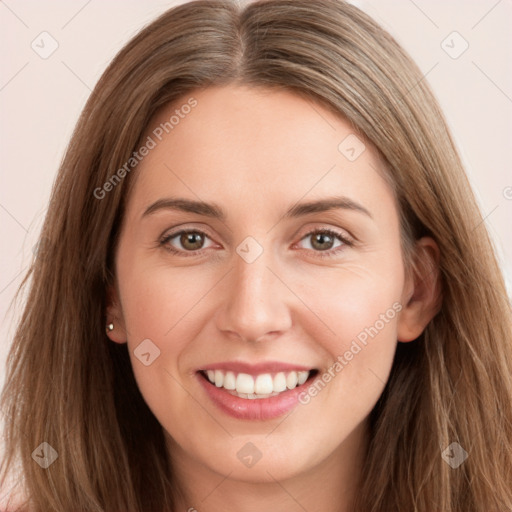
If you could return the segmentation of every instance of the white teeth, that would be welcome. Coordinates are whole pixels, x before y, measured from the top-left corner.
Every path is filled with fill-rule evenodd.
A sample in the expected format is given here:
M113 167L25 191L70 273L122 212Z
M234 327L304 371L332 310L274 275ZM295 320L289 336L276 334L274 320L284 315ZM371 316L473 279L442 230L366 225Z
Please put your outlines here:
M297 372L290 372L287 377L286 380L286 385L288 389L293 389L297 386L298 380Z
M241 393L254 394L254 380L252 376L244 373L239 373L236 379L236 392Z
M297 371L298 379L298 384L301 385L305 383L309 375L309 371L299 371L298 373Z
M276 392L281 392L287 389L287 382L285 374L282 372L276 374L273 380L273 391ZM296 372L290 372L294 374Z
M234 373L230 371L228 371L225 375L224 380L223 387L228 390L235 390L236 388L236 378Z
M215 385L218 387L222 387L224 382L224 373L220 370L215 370Z
M287 373L279 372L273 376L269 373L261 374L255 377L251 375L243 373L236 374L230 371L217 370L207 370L206 374L210 382L217 387L222 387L234 395L248 399L267 398L278 394L288 389L293 389L299 385L304 384L310 375L310 371L292 371Z
M259 395L264 394L269 394L273 392L273 380L271 374L263 374L257 376L254 386L254 392Z

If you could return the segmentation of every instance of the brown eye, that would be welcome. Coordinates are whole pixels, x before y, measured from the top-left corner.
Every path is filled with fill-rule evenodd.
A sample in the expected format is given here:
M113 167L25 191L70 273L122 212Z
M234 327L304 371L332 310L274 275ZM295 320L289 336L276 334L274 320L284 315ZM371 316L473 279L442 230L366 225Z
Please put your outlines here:
M316 229L308 233L300 240L299 244L307 243L301 247L310 250L318 257L333 257L348 247L353 246L353 242L348 236L329 229Z
M195 231L190 230L186 231L180 231L165 236L161 239L160 244L173 253L180 253L183 255L187 255L184 253L192 253L208 247L210 246L204 243L210 240L206 234L200 231L194 230Z
M185 232L180 235L179 240L183 248L187 249L192 251L200 249L204 243L204 234L197 232Z
M326 233L322 232L318 232L308 236L312 237L311 238L311 246L316 249L321 251L328 250L332 248L334 243L334 237Z

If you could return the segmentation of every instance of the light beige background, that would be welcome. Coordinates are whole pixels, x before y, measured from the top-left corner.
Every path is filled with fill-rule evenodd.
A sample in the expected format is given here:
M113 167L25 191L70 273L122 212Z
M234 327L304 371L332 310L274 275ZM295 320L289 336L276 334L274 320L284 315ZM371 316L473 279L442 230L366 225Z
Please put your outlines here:
M180 2L156 0L122 1L7 0L0 3L0 33L2 52L0 74L1 145L0 226L1 247L0 274L0 386L4 376L4 360L13 332L13 315L8 312L9 304L26 270L45 212L50 191L60 161L80 111L99 77L116 52L141 28L166 9ZM512 0L453 0L449 1L405 0L352 1L372 16L395 36L416 61L434 90L445 113L480 203L484 220L494 239L510 291L511 287L512 233L509 227L512 210L512 73L512 43L511 38ZM49 49L49 39L42 43L39 35L46 30L58 43L58 49L47 59L41 58L31 47L32 42ZM463 40L453 35L445 39L456 30L470 46L457 60L449 56L441 46L443 40L456 52L462 48Z

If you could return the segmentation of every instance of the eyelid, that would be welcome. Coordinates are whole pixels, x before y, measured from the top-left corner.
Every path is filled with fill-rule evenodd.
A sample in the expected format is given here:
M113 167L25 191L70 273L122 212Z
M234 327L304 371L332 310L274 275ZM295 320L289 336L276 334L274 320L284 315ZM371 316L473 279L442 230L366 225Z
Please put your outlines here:
M354 243L358 240L350 232L344 229L337 227L326 225L320 225L322 224L307 228L302 234L302 230L299 230L293 238L300 236L299 240L301 240L305 237L314 233L320 232L324 232L331 233L339 237L347 243Z
M299 250L315 253L316 257L325 258L336 256L338 252L342 251L344 248L353 246L356 240L351 234L341 228L327 227L325 225L311 227L302 234L294 245L296 245L309 236L318 233L325 233L331 236L338 238L342 245L335 248L322 251L317 251L310 249L299 248ZM159 239L159 246L162 246L171 253L186 257L192 257L198 255L211 247L202 248L194 251L188 251L181 249L177 249L169 244L170 240L184 233L200 233L210 240L215 244L214 238L209 234L208 229L195 227L189 224L183 227L178 226L166 231Z
M159 238L161 240L165 238L171 238L179 234L186 232L198 232L203 234L207 236L213 241L214 237L211 232L210 229L202 224L196 225L188 223L184 223L165 230Z
M187 233L199 233L203 235L215 244L217 243L210 235L206 229L202 228L197 228L193 226L187 225L187 227L182 227L181 229L173 228L164 232L159 238L158 245L163 247L171 253L185 256L185 257L197 255L199 253L211 248L211 247L203 248L192 251L188 251L171 246L169 242L180 235Z
M313 258L323 260L335 259L341 255L346 250L354 246L355 242L354 237L351 236L339 230L339 228L313 227L300 237L296 245L313 234L319 233L323 233L338 239L341 243L336 247L329 249L317 251L310 249L299 248L298 250L314 255Z

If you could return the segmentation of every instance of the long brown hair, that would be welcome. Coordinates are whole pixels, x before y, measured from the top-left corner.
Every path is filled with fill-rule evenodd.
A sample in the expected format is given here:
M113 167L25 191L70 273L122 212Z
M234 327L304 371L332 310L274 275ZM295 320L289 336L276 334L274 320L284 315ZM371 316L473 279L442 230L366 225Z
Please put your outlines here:
M371 438L356 506L357 512L414 511L472 512L512 510L512 321L506 290L488 235L441 111L419 69L389 34L354 6L337 0L270 0L253 2L242 8L233 1L197 1L171 9L145 28L121 50L98 82L78 122L56 180L41 236L45 244L41 255L35 259L22 285L29 290L10 353L2 406L5 417L5 457L1 464L3 480L19 459L26 493L33 512L70 511L140 512L172 510L176 492L162 428L145 403L134 380L126 345L110 343L105 333L106 288L114 279L113 256L127 195L136 168L99 200L96 192L129 160L150 120L160 107L208 86L234 83L293 91L342 115L379 150L396 191L405 247L427 233L440 245L443 301L440 311L416 342L398 345L392 372L384 392L371 414ZM43 471L30 456L44 440L56 450L59 459ZM441 453L456 441L469 456L456 470L446 463Z

